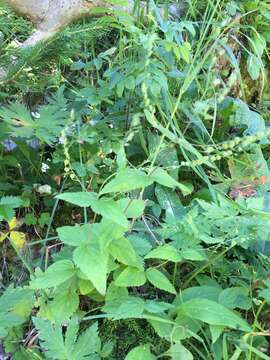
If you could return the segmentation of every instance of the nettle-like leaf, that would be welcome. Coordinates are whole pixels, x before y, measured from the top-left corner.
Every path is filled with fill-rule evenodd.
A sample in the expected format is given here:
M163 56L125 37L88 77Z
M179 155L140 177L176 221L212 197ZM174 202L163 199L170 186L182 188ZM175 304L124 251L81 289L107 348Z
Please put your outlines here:
M64 335L62 326L58 324L54 324L47 320L35 317L33 320L34 324L38 331L38 335L46 358L58 360L76 360L91 359L91 355L100 353L101 349L101 342L98 333L98 324L96 323L91 326L80 335L78 335L79 328L76 322L72 321L69 324Z
M15 289L10 287L1 295L0 300L0 338L6 336L9 329L16 326L23 324L31 313L34 302L34 293L31 289L25 288L17 288Z
M235 329L241 330L246 332L250 332L251 330L250 326L238 315L224 306L220 304L210 300L206 299L197 298L188 301L179 306L177 312L178 316L182 314L187 316L193 319L199 320L208 324L213 325L218 325Z
M154 180L142 171L137 169L126 169L119 172L115 177L115 178L105 185L103 189L100 191L100 195L109 193L128 192L137 189L144 188L152 184Z
M14 209L18 208L19 207L23 204L22 200L18 197L12 196L5 196L0 199L0 221L6 220L4 221L9 221L13 218L15 214Z
M167 244L158 247L149 252L145 257L145 259L158 259L171 261L176 263L182 261L183 258L179 250L178 250L173 246L169 244Z
M111 199L102 198L98 200L97 194L93 192L77 192L75 193L64 193L55 197L57 198L66 201L78 206L85 207L91 207L94 212L102 216L106 219L110 220L124 227L128 227L129 225L126 216L124 212L117 202Z
M115 282L116 287L117 286L123 287L138 286L142 286L146 281L146 277L144 271L138 269L136 268L128 267L122 271L117 278Z
M81 245L75 249L73 256L74 262L93 284L100 294L105 295L106 291L107 276L108 266L108 252L104 251L101 251L97 248L93 246L89 245Z
M75 275L77 271L72 261L68 260L60 260L49 266L47 270L44 272L37 270L35 274L36 276L31 282L31 287L34 289L46 289L51 287L55 287L63 283L71 278Z
M156 360L156 357L151 353L150 349L150 345L149 344L147 345L141 345L132 349L125 358L125 360Z
M169 280L162 272L158 270L153 268L149 268L146 272L146 276L148 281L154 286L159 289L166 291L175 295L176 293L176 291L174 287Z

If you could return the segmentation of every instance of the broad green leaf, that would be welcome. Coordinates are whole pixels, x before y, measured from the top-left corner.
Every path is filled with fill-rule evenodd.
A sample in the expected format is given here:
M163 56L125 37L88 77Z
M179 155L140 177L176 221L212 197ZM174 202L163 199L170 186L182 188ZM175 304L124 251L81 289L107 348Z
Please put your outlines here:
M129 224L123 210L121 208L116 201L115 201L111 199L103 199L102 197L102 199L94 201L91 206L92 210L96 213L101 215L106 219L110 220L120 225L121 226L128 228Z
M105 187L101 190L100 195L108 193L123 192L128 192L135 189L144 188L152 184L153 180L142 171L135 169L127 169L120 171L115 177L115 178L105 185Z
M56 196L56 198L69 202L78 206L85 207L91 207L94 212L103 216L103 217L119 224L122 226L128 227L128 222L120 206L114 200L110 199L103 199L105 198L99 199L97 198L97 194L93 192L76 192L72 193L64 193Z
M79 305L79 297L77 293L68 289L69 290L59 292L55 295L54 299L50 302L50 308L53 315L54 320L58 321L56 322L61 322L69 319L75 312L78 309Z
M138 255L143 256L149 252L151 250L152 246L150 242L144 237L138 236L134 234L130 235L129 234L128 238L135 250Z
M85 295L88 294L95 289L93 285L90 280L80 279L79 278L78 284L79 290L81 295Z
M158 184L155 188L155 193L159 204L160 204L161 208L166 210L166 218L169 218L175 221L175 219L182 218L186 213L186 211L184 207L180 201L179 197L176 193L169 189L163 187L159 185Z
M185 347L181 344L179 343L175 343L177 344L173 344L167 352L166 354L171 357L172 360L192 360L193 358L193 356L191 352Z
M237 308L246 310L250 309L250 308L252 304L251 299L249 296L249 288L239 287L231 287L233 288L228 288L222 291L219 296L219 303L230 309L234 309Z
M167 244L158 247L149 252L145 257L145 259L155 259L168 260L176 263L181 261L182 259L182 257L180 253L174 246Z
M213 286L203 285L202 286L198 286L187 288L180 292L177 296L174 302L175 305L179 305L184 302L186 302L192 299L198 298L211 300L217 302L220 294L222 292L222 288L217 287Z
M127 218L137 218L142 216L144 212L145 206L145 201L136 199L126 198L124 198L117 201L122 210L126 215Z
M125 358L125 360L154 360L157 358L151 353L150 349L150 345L146 344L148 345L142 345L132 349Z
M149 268L146 272L146 276L148 280L151 284L159 289L166 291L173 294L176 294L176 291L174 287L168 279L163 273L158 270L153 268Z
M103 306L103 311L108 313L110 317L111 317L115 320L125 319L132 318L142 318L144 309L144 300L138 297L133 296L123 295L108 301L106 298L106 303L104 307Z
M0 339L1 339L7 336L8 332L5 328L1 327L0 328Z
M76 270L72 261L68 260L61 260L56 262L50 266L48 268L45 272L36 272L36 277L31 282L31 287L34 289L44 289L57 286L69 279L76 274Z
M270 288L266 288L259 292L259 296L263 298L269 302L270 302Z
M181 250L180 254L181 254L183 258L188 260L195 261L202 261L207 260L207 257L203 249L195 249L189 248L191 249L185 249Z
M144 272L144 271L138 269L136 268L128 267L122 271L117 278L115 282L116 286L123 287L137 286L141 286L145 283L146 279Z
M97 194L93 192L66 192L68 193L63 193L56 196L57 199L65 201L81 207L87 207L91 206L93 202L97 199Z
M108 255L106 251L102 252L95 247L91 246L83 245L75 249L73 256L74 262L89 279L101 295L105 295L106 291L107 273L108 259Z
M209 326L212 340L212 343L215 343L223 332L224 331L224 327L220 325L211 325Z
M146 300L145 303L145 309L147 312L154 313L161 313L170 309L174 308L175 307L171 304L159 301L153 300Z
M250 76L253 81L257 80L260 76L261 71L263 66L261 61L258 57L253 54L250 54L248 58L247 65L247 69Z
M65 244L73 246L78 246L83 243L87 243L89 239L90 227L91 226L87 225L87 228L82 226L65 226L57 228L57 232L60 240Z
M160 167L156 167L150 175L153 180L161 185L171 188L179 188L183 194L183 195L187 195L191 193L193 191L193 187L182 184L177 181L172 177L162 168Z
M108 248L109 253L118 261L123 264L143 270L143 268L142 264L137 255L131 243L127 238L123 237L117 239L115 239L111 242Z
M187 301L178 307L178 315L183 314L193 319L199 320L208 324L213 325L219 325L248 332L252 331L251 330L250 326L238 315L233 312L222 305L213 301L206 299L200 299L198 298Z

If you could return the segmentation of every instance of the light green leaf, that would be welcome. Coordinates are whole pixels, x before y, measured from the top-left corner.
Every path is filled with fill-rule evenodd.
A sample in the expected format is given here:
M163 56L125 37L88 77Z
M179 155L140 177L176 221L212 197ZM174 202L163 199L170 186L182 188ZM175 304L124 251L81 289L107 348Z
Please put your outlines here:
M182 344L178 343L173 345L172 345L166 354L171 357L172 360L193 360L193 356L191 352L185 347Z
M153 180L161 185L171 188L178 188L182 191L183 195L187 195L191 193L193 189L193 187L182 184L177 181L166 172L163 168L159 167L156 167L150 175Z
M91 206L93 202L97 199L97 194L93 192L66 192L68 193L63 193L56 196L57 199L65 201L81 207L87 207Z
M83 245L75 249L73 256L74 262L89 279L101 295L105 295L106 291L107 273L108 259L108 255L106 251L102 252L98 249L92 246Z
M203 249L197 250L198 249L193 249L189 248L191 249L184 249L180 252L183 258L188 260L195 261L202 261L207 260L207 257Z
M44 289L57 286L63 283L69 279L76 274L76 270L72 261L68 260L60 260L49 266L47 270L44 272L39 271L38 273L36 270L36 278L31 281L31 287L35 289Z
M174 287L168 279L163 273L158 270L153 268L149 268L146 272L146 276L148 280L151 284L159 289L166 291L173 294L176 294L176 291Z
M210 325L210 329L212 341L213 345L216 342L224 330L224 327L219 325Z
M51 312L53 315L54 320L58 322L62 322L69 319L75 312L78 309L79 305L79 297L77 293L68 289L69 290L59 292L55 295L54 299L50 302L50 306Z
M123 210L121 208L116 201L115 201L111 199L106 199L102 199L93 201L91 207L94 212L101 215L106 219L110 220L120 225L121 226L128 228L129 224Z
M181 261L182 259L182 257L180 253L174 246L167 244L166 245L160 246L154 249L148 253L145 257L145 259L155 259L168 260L176 263Z
M131 243L127 238L123 237L117 239L115 239L111 242L108 248L109 253L117 260L121 263L129 266L138 268L139 269L143 269L142 263L140 261Z
M232 311L228 309L222 305L213 301L205 299L198 299L189 300L178 307L178 315L183 314L193 319L199 320L208 324L213 325L219 325L248 332L252 331L251 330L250 326L239 316Z
M123 270L117 278L115 282L115 285L121 287L140 286L141 286L145 283L146 279L144 272L144 271L137 269L138 268L127 267L127 268Z
M142 345L132 349L125 358L125 360L156 360L156 357L151 353L150 349L150 345L146 344L148 345Z
M1 327L0 328L0 339L2 339L7 336L8 332L5 328Z
M145 201L136 199L126 198L124 198L117 201L122 210L123 211L124 211L128 219L129 218L137 218L142 216L144 212L145 206Z
M250 54L248 58L247 65L247 69L250 76L253 81L257 80L260 76L261 71L262 69L262 65L261 61L258 57L253 54Z
M73 246L78 246L83 243L87 243L88 241L88 237L89 231L90 229L88 224L87 226L87 230L85 227L81 226L65 226L57 228L57 232L60 240L65 244Z
M266 288L259 292L259 296L263 298L269 302L270 302L270 288Z
M252 304L251 300L249 296L249 290L248 288L240 287L231 287L233 288L228 288L222 291L219 296L219 303L223 305L228 308L233 309L237 308L246 310L250 309L250 308Z
M101 190L100 195L108 193L123 192L128 192L135 189L144 188L152 184L153 180L142 171L135 169L126 169L121 171L117 174L113 180L112 180Z

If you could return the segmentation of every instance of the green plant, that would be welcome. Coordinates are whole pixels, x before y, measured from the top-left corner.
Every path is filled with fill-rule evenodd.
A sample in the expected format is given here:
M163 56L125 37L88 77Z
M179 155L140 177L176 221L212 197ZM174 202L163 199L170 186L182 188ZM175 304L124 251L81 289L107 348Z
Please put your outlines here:
M152 10L145 25L139 18L118 13L115 19L75 24L43 49L37 48L30 50L38 56L30 58L26 51L18 73L14 72L1 96L0 122L1 132L0 216L2 233L10 241L12 228L8 223L16 215L25 242L20 247L9 241L1 242L1 260L0 335L6 350L19 359L163 359L251 360L268 359L269 257L269 108L266 82L269 50L267 1L195 1L190 1L185 19L162 20L154 3L148 4ZM89 39L86 30L106 23L117 28L99 44L97 30ZM20 23L11 15L11 21L1 25L2 31L10 37L12 27L23 37L29 25ZM53 79L48 82L40 73L42 68ZM3 59L11 55L13 49L3 49ZM68 42L68 36L72 31L79 36ZM58 45L60 54L53 55Z

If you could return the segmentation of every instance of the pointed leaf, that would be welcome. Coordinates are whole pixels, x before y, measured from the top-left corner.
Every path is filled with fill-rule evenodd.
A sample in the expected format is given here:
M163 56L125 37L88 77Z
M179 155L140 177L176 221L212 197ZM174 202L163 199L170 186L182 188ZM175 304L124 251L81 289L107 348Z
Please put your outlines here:
M73 257L75 263L88 278L90 280L101 295L105 295L106 291L107 273L108 259L108 255L106 252L102 252L98 249L92 246L83 245L77 248L76 248L74 252Z
M174 287L168 279L163 273L156 269L152 268L151 268L146 271L146 276L148 280L151 284L159 289L166 291L173 294L176 294L176 291Z

